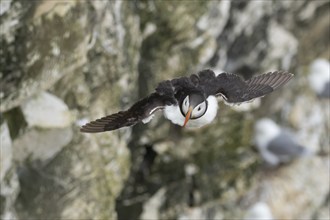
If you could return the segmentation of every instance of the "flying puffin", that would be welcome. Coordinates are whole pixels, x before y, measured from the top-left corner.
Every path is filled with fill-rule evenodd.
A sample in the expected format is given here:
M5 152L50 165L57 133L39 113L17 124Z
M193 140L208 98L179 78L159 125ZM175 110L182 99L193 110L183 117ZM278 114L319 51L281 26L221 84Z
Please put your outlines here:
M163 110L164 116L173 123L185 127L200 127L212 122L217 113L218 105L217 97L222 97L226 104L238 104L243 102L247 102L270 93L290 80L293 76L292 74L284 71L278 71L270 72L253 77L248 80L244 80L236 74L224 73L217 75L210 69L206 69L190 76L172 79L160 82L153 93L137 102L133 106L127 110L112 114L88 123L81 127L81 132L94 133L109 131L121 128L127 126L131 126L139 122L148 123L153 117L155 112L159 110Z

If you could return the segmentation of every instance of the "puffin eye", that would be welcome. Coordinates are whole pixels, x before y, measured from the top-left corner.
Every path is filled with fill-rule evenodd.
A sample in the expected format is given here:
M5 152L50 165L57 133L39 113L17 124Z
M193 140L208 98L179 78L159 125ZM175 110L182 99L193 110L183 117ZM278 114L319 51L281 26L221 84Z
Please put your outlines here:
M207 105L206 107L206 102L204 102L195 107L193 111L192 112L191 117L192 119L196 119L204 115L206 111Z

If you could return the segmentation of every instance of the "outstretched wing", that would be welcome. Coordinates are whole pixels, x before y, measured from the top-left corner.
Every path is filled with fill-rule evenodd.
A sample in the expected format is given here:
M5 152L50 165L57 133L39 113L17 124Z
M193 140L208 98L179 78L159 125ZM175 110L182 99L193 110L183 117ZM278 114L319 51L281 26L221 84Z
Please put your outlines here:
M133 125L139 122L152 116L152 114L156 111L164 108L165 104L171 101L171 97L161 95L157 93L152 93L152 94L134 104L131 108L126 111L121 111L117 113L104 117L88 123L81 127L80 131L88 133L95 133L114 130L124 127Z
M211 95L222 96L226 102L236 104L234 103L239 103L249 101L256 98L261 97L272 92L289 81L293 76L293 74L283 71L278 71L270 72L253 77L248 80L244 80L239 76L235 74L226 73L222 73L217 76L214 75L213 71L209 70L204 70L198 74L202 85L204 86L207 92Z

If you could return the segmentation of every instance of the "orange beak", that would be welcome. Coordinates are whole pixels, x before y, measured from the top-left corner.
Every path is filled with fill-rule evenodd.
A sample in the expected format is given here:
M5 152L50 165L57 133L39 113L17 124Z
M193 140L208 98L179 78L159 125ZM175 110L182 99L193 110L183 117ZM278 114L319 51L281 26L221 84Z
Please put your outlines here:
M186 115L185 120L183 127L185 127L190 118L191 114L191 113L193 109L192 107L189 107L188 111Z

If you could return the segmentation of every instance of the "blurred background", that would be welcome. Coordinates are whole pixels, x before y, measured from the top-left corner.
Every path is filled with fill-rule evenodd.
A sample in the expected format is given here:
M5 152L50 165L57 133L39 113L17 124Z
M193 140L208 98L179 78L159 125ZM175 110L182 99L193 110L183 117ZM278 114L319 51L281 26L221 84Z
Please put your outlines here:
M153 0L111 1L62 0L53 1L0 0L1 44L0 70L1 124L1 195L0 200L1 219L223 219L329 219L329 144L330 110L329 97L321 93L329 79L330 4L328 0L272 1L168 1ZM150 123L99 134L79 133L79 127L88 121L128 108L136 101L152 92L159 81L195 73L205 68L211 68L217 73L224 71L240 74L244 78L269 71L284 69L296 75L289 83L277 91L253 103L232 108L220 103L218 116L211 125L195 130L183 129L172 124L159 113ZM259 133L255 123L264 117L290 133L306 154L288 152L285 160L270 165L255 140Z

